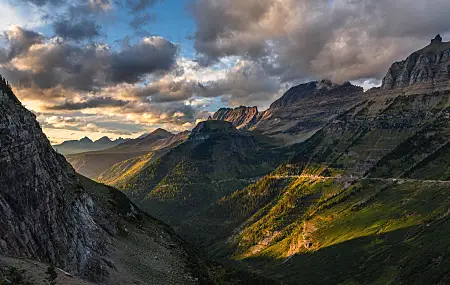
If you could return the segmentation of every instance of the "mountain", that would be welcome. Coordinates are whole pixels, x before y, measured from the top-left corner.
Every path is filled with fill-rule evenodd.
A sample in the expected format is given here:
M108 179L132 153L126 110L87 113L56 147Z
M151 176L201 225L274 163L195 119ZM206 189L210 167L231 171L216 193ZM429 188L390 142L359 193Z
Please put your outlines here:
M157 160L131 175L120 187L140 206L179 229L184 226L191 227L196 223L197 215L203 209L219 199L248 184L273 170L283 158L285 151L277 147L271 139L260 134L236 129L230 122L210 120L198 124L192 131L188 139L184 142L173 148ZM198 236L195 230L189 230L184 237L194 239Z
M341 84L335 84L328 80L321 80L302 84L291 88L279 99L272 104L268 110L260 112L254 107L241 107L234 109L220 109L214 114L213 118L232 122L237 127L261 132L279 140L282 144L290 145L304 141L309 138L326 124L337 116L341 112L356 105L365 99L363 88L355 86L348 82Z
M149 152L143 155L138 156L118 162L104 171L96 177L97 180L106 184L115 186L119 187L125 183L128 179L136 174L146 167L151 163L169 151L170 149L187 140L190 132L181 132L159 141L158 145L154 147L154 151Z
M153 161L165 153L171 148L184 141L189 133L185 132L175 135L162 129L158 129L143 138L128 140L123 143L111 148L99 151L88 152L70 155L65 156L69 162L70 162L77 172L90 178L105 181L119 180L119 176L124 175L134 163L130 164L129 162L138 161L142 161L138 157L145 156L144 160ZM121 165L115 165L119 163ZM105 171L106 173L102 175Z
M66 141L61 144L52 146L56 150L62 154L66 155L79 153L91 151L95 151L107 149L118 145L125 142L125 139L119 138L113 141L105 136L94 142L87 137L85 137L79 140Z
M205 252L214 257L235 260L264 275L281 280L286 284L444 284L450 283L449 240L445 238L450 232L449 199L450 181L450 74L442 71L450 65L448 55L450 46L437 37L430 45L412 55L402 63L394 63L383 81L383 86L366 92L362 101L347 109L337 109L338 113L305 141L292 146L295 155L272 172L250 185L218 200L196 215L202 218L195 226L204 230L199 232ZM273 104L279 109L296 103L285 98ZM394 72L400 65L408 66L402 74ZM307 94L296 93L297 100L303 100ZM424 70L432 71L425 76ZM314 81L309 88L314 89Z
M326 80L307 83L292 88L266 111L255 114L250 108L221 109L214 116L224 122L211 120L197 126L186 141L138 173L122 186L122 190L143 209L173 226L183 237L200 246L205 254L215 259L227 260L261 274L281 281L286 284L450 284L450 242L447 236L450 232L450 86L450 45L437 36L430 45L408 57L405 61L393 64L385 76L382 87L365 91L349 83L336 84ZM245 159L249 155L258 157L255 144L236 140L240 135L261 137L273 145L261 148L267 157L277 157L281 162L276 169L261 177L241 174L261 165L260 159ZM223 186L227 179L240 179L247 177L244 187L237 185Z
M41 129L34 114L25 109L16 98L5 80L0 78L0 216L0 283L5 284L89 284L128 284L274 284L269 280L265 280L248 273L233 271L207 263L166 225L142 212L118 190L94 182L77 174L61 155L54 151Z
M212 120L219 120L231 122L236 128L241 129L247 129L254 125L257 122L259 113L257 107L249 107L241 106L235 109L229 108L221 108L213 115Z
M448 75L450 72L450 42L443 42L441 36L438 35L432 40L430 45L412 54L404 61L394 63L383 80L382 90L390 90L398 88L403 88L408 92L416 92L420 90L425 92L430 89L437 90L448 90L450 87L448 80Z
M183 247L183 243L171 232L169 228L139 211L125 196L116 190L79 177L62 156L55 152L36 121L35 116L20 104L2 78L0 97L0 167L1 171L0 182L1 187L0 252L4 255L24 257L55 265L71 273L88 279L92 281L110 284L121 284L134 281L145 282L145 276L153 278L157 282L194 283L194 278L207 278L196 273L190 268L197 265L195 260L190 259L191 252ZM152 258L136 253L147 252ZM135 262L140 262L140 269L134 266ZM140 239L139 247L133 242Z

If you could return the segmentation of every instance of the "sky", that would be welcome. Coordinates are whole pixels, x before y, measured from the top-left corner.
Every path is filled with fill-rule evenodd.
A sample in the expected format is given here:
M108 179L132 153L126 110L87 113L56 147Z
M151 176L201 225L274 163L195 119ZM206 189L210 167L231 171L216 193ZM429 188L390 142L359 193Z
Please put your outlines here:
M445 41L450 41L450 0L419 1L413 0L123 0L0 0L1 19L0 24L0 73L10 81L16 94L25 106L34 112L44 131L53 144L86 136L94 140L104 136L133 138L161 127L173 132L191 129L221 107L256 106L261 110L266 109L290 87L312 80L329 79L337 83L350 81L367 89L378 85L393 62L405 59L411 53L429 44L431 38L440 33Z

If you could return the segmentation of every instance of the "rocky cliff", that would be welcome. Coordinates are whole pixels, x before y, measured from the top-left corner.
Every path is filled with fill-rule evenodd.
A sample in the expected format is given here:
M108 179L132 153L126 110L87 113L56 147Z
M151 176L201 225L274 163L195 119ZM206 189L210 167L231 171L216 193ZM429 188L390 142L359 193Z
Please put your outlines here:
M3 78L0 95L0 203L0 210L2 218L0 222L0 246L1 252L12 255L31 257L40 260L47 261L73 272L88 276L95 275L101 275L104 270L104 264L98 257L103 252L108 236L103 234L99 226L94 222L91 213L93 209L93 201L81 188L77 181L76 174L61 155L57 154L51 147L49 142L42 132L36 120L35 115L27 110L20 104Z
M259 113L257 107L249 107L241 106L236 108L221 108L214 114L212 119L217 120L221 120L231 122L236 128L241 129L248 129L252 126L257 122Z
M383 80L382 87L383 90L389 90L399 88L405 88L411 90L444 90L450 87L450 42L443 42L439 34L435 39L432 40L430 45L412 54L404 61L394 63Z
M272 103L269 109L263 112L258 112L257 107L239 107L235 109L220 109L214 114L213 119L229 121L238 128L258 131L276 138L283 144L291 144L303 141L310 137L332 119L349 108L362 101L364 96L363 88L355 86L348 82L341 84L337 84L327 80L323 80L301 84L290 89L279 99Z
M78 176L62 155L53 150L47 138L42 132L34 114L24 108L14 95L10 87L4 79L0 77L0 217L0 265L8 259L5 255L36 260L61 268L70 273L100 284L212 284L211 272L192 250L165 225L143 213L118 190L98 184L86 178ZM45 273L35 274L40 279L45 279ZM3 268L1 268L0 283L3 283Z

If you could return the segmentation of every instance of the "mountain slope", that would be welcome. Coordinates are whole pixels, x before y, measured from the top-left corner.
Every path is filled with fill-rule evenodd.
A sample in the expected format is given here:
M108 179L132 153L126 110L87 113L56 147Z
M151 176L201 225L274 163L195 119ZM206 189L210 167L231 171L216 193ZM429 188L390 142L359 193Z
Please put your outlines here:
M186 243L176 236L168 226L140 211L124 194L113 188L107 187L77 175L63 157L53 150L48 140L43 133L33 114L23 107L14 95L5 80L1 77L0 84L0 213L0 264L12 264L11 258L26 258L49 264L61 268L71 274L90 280L97 284L193 284L238 283L244 280L251 282L267 282L249 274L239 277L233 272L206 264ZM7 282L3 278L18 268L13 267L5 271L2 265L0 271L7 275L0 276L0 282ZM46 273L35 273L36 268L41 268L38 263L28 274L41 279Z
M449 213L450 169L450 90L445 88L450 81L450 73L434 72L450 65L445 56L450 49L448 43L435 42L420 51L418 59L425 56L424 60L411 61L415 67L400 77L411 84L374 89L359 96L352 107L338 110L308 139L291 147L296 153L289 162L281 164L276 170L250 185L216 201L196 215L199 219L190 225L202 230L206 237L200 241L206 253L214 257L235 260L264 275L279 279L288 284L444 284L450 283L449 241L445 236L450 232ZM312 93L296 92L273 105L280 109L288 108L298 100L302 102ZM427 59L433 71L428 77L418 81L416 71ZM299 88L314 90L316 82ZM311 108L308 112L323 111L320 106L316 109ZM392 74L392 69L386 76L385 83ZM344 91L341 96L348 97Z
M327 80L323 80L319 82L315 81L296 86L287 91L283 96L272 104L269 109L263 112L258 112L257 109L246 107L241 107L234 109L221 109L214 114L214 118L231 122L236 126L247 129L258 131L278 139L281 142L288 145L304 141L309 138L320 129L339 114L351 108L364 100L365 96L361 87L354 86L347 82L340 85Z
M205 207L238 188L245 186L256 178L273 170L282 158L283 150L277 149L272 141L261 135L238 130L227 122L210 120L199 124L192 132L187 141L171 150L165 155L130 178L122 187L131 198L145 210L175 227L181 227L180 222L187 224L194 223L196 215ZM188 229L183 236L187 238L200 238L202 234Z
M67 155L67 159L75 169L79 173L93 179L97 179L103 181L108 181L118 179L118 176L124 175L127 169L121 169L120 165L116 165L131 159L146 155L148 157L155 159L165 154L168 150L182 142L187 138L188 133L184 132L175 135L161 129L159 129L143 138L130 140L112 148L100 151L90 152L71 155ZM107 173L102 175L103 171Z

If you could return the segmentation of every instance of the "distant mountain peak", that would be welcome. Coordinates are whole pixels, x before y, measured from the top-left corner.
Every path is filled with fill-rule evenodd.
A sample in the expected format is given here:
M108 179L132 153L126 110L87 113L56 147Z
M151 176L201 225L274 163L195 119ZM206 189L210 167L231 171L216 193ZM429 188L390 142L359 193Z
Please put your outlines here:
M89 137L85 136L84 138L80 139L79 143L80 142L87 143L93 143L93 142Z
M168 137L173 135L174 134L164 129L160 128L157 129L149 134L148 136L147 134L147 137L152 136L159 136Z
M95 141L95 143L111 143L112 141L109 137L105 136L103 136L103 137Z

